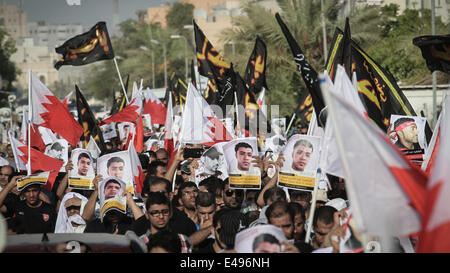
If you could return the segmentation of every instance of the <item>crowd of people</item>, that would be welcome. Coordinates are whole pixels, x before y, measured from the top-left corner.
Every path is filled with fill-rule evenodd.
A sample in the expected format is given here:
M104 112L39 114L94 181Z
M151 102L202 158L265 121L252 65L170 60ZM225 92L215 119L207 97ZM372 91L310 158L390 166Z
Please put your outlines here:
M254 247L253 252L309 253L325 249L329 252L341 252L340 245L345 236L345 227L340 222L347 217L348 201L343 180L329 175L328 187L318 189L316 198L312 199L312 191L289 189L278 186L278 172L285 161L282 153L274 160L270 153L258 157L250 154L252 168L259 168L261 181L260 189L246 189L230 187L229 178L223 179L221 171L211 171L200 174L201 181L195 179L200 158L185 158L185 149L199 148L206 152L208 147L203 145L185 144L172 154L158 144L143 148L145 152L139 153L139 159L145 175L142 192L133 194L125 190L127 213L114 210L107 211L102 220L99 204L99 182L103 179L102 175L97 174L92 182L95 187L91 190L81 190L68 187L68 173L74 166L70 154L75 147L69 146L69 160L65 166L65 171L59 173L51 190L44 189L41 185L31 184L20 191L16 190L18 180L26 176L26 172L17 170L11 148L9 143L2 152L2 166L0 170L0 209L8 224L8 234L57 233L104 233L124 235L128 231L133 231L146 246L149 253L223 253L235 252L236 235L245 230L270 225L282 231L283 241L277 240L277 247ZM121 151L123 144L118 137L107 141L105 154ZM89 158L80 153L78 165L79 172L86 172L86 165L90 165ZM110 181L104 187L105 194L116 195L120 186ZM217 152L213 149L205 153L205 159L217 163ZM292 134L305 134L306 130L300 124L294 129ZM273 245L270 234L265 237L268 246ZM313 210L312 223L309 216ZM269 175L270 168L276 171Z

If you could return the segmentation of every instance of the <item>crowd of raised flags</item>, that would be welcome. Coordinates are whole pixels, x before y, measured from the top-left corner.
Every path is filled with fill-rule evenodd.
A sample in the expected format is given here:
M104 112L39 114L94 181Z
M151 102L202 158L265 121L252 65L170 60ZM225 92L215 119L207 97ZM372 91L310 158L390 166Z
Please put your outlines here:
M450 183L447 165L450 146L448 139L450 135L450 101L445 97L439 120L433 132L427 123L424 128L426 145L421 154L421 168L407 158L404 151L395 146L387 133L391 115L416 116L415 112L391 75L365 53L351 38L348 20L344 31L336 29L326 67L318 73L310 66L303 52L278 14L276 18L287 40L307 90L282 136L287 140L296 133L293 124L309 122L308 136L320 137L319 165L312 193L312 203L316 201L320 181L327 180L327 174L343 179L353 219L363 247L371 241L381 242L383 251L389 251L389 238L395 237L414 242L414 252L450 252L450 239L446 233L450 224ZM164 148L169 154L169 167L179 148L185 145L202 145L205 149L219 143L238 139L257 138L259 155L263 159L268 146L265 141L276 135L271 129L264 96L269 90L265 81L267 51L262 40L258 36L243 79L214 48L194 21L198 71L210 80L204 94L198 90L195 77L187 84L175 76L168 86L164 100L160 101L150 89L134 82L130 100L114 113L100 121L96 120L80 89L76 86L78 117L71 115L67 105L72 92L62 102L29 70L29 110L24 115L21 131L9 135L9 142L13 148L15 168L26 172L29 177L40 172L49 172L44 188L51 191L57 175L66 163L44 153L49 142L43 140L39 127L50 129L56 139L64 139L73 148L97 147L98 155L103 154L107 143L102 132L105 124L131 123L133 128L119 143L121 150L128 151L132 168L134 194L139 195L143 190L145 177L139 155L157 148L146 146L146 140L153 139L164 142ZM56 50L64 56L55 67L63 65L84 65L94 61L113 59L114 55L105 24L100 22L87 33L76 36ZM448 73L449 62L442 61L432 67ZM152 126L144 128L144 115L149 115ZM77 53L76 49L93 45L89 52ZM313 219L315 207L311 206L309 221ZM450 38L441 36L440 42L447 43ZM429 40L423 39L414 43L419 46ZM225 118L231 118L231 129L225 122ZM436 42L431 50L440 50ZM128 98L124 87L122 97ZM264 188L260 179L259 189ZM426 63L433 62L430 56ZM170 182L175 185L175 176ZM307 233L313 232L310 225Z

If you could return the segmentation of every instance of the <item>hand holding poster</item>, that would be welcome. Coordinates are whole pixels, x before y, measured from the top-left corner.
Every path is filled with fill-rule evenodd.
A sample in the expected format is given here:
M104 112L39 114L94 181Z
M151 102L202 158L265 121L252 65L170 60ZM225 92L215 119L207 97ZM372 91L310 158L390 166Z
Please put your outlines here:
M130 157L128 151L121 151L119 152L109 153L98 158L97 165L97 173L105 177L115 177L123 181L126 185L126 190L133 194L134 194L134 187L132 171L131 166L131 162Z
M125 193L126 189L125 182L121 180L116 177L107 177L99 183L99 190L100 208L101 208L100 212L100 216L102 221L107 212L114 210L118 211L121 213L126 214L126 200L127 198Z
M313 191L315 183L319 159L320 138L318 137L296 134L291 137L283 151L284 159L283 165L280 169L278 180L278 185L281 186L298 190Z
M71 156L71 160L73 164L73 168L69 172L68 186L69 188L85 190L94 190L94 186L92 182L95 177L95 174L93 166L93 159L90 152L85 149L76 148L72 151Z
M420 166L423 160L423 155L426 148L425 131L426 122L426 118L414 116L409 116L391 115L391 121L390 119L391 129L390 136L396 146L400 148L408 159Z
M243 138L235 139L227 143L223 147L223 149L228 168L229 182L231 188L260 189L261 185L260 169L252 164L253 157L258 155L257 139L254 136L249 138Z

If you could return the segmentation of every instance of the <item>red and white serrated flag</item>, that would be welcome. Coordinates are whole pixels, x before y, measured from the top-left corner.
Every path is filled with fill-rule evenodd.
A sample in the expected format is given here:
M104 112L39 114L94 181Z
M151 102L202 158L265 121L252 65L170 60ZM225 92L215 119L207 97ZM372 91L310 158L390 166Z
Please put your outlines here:
M183 114L179 142L183 143L202 144L211 146L216 143L231 140L232 138L231 134L229 133L224 125L217 117L210 106L202 96L198 92L196 88L190 82L189 84Z
M434 167L434 163L436 159L438 148L439 150L440 139L441 129L440 124L441 126L441 120L443 112L441 112L438 119L434 129L432 137L424 155L422 165L421 167L429 176L432 172Z
M346 181L346 188L355 217L355 222L358 230L364 230L373 235L383 236L405 236L419 231L425 208L425 187L427 180L426 174L419 168L413 165L404 157L402 153L390 140L386 134L360 114L354 106L347 103L337 93L330 91L330 87L321 74L321 88L329 109L327 122L332 123Z
M40 80L30 71L30 78L31 112L31 122L39 126L45 127L60 135L60 136L68 141L72 146L77 146L80 138L83 133L83 128L73 117L68 110Z
M173 116L172 99L172 95L170 91L167 109L164 128L164 147L172 159L172 154L174 150L174 142L172 129L173 125Z
M148 87L145 92L145 101L143 113L146 114L150 114L152 124L159 124L161 125L165 123L166 119L167 108L164 105Z
M69 111L69 109L68 104L70 103L70 99L73 93L73 91L71 91L63 100L62 102L68 111Z
M133 145L129 145L128 151L130 156L130 163L131 161L133 179L135 187L135 192L138 193L142 193L143 183L145 179L145 175L144 175L142 166L140 162L138 154Z
M446 253L450 252L450 241L449 237L450 229L450 170L449 166L450 154L450 142L448 139L450 136L450 97L446 95L441 113L440 132L440 142L439 147L432 172L429 180L427 186L426 210L421 233L419 237L417 252L436 253Z
M18 163L18 169L27 170L27 166L29 166L29 175L38 171L50 171L47 183L44 188L51 190L58 174L64 163L64 162L55 158L48 156L41 152L33 148L30 148L31 158L30 162L28 162L29 157L28 154L28 147L24 144L16 139L10 135L11 145L12 149L13 147L14 154Z
M265 89L264 87L262 91L261 91L257 100L257 103L259 107L264 115L265 116L267 116L267 107L265 99Z
M38 127L36 124L32 124L30 137L31 146L36 148L40 151L44 153L46 146L39 131ZM28 117L28 111L25 110L23 113L23 118L21 127L20 138L19 140L26 144L28 143L28 126L29 122Z
M139 91L138 92L134 92L134 95L131 100L130 104L129 104L120 111L112 116L106 119L102 120L99 124L99 126L100 126L114 122L131 122L135 124L136 125L141 114L142 104L142 93L143 92Z

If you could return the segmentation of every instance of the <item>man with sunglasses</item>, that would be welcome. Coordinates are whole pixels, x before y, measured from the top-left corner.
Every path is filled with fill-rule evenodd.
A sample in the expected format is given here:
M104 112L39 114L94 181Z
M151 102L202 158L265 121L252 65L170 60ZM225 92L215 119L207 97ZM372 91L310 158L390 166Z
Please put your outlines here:
M226 208L233 209L238 209L240 210L242 206L242 202L244 198L244 190L240 189L234 189L230 188L229 184L229 180L228 177L225 181L225 187L223 193L223 200Z

